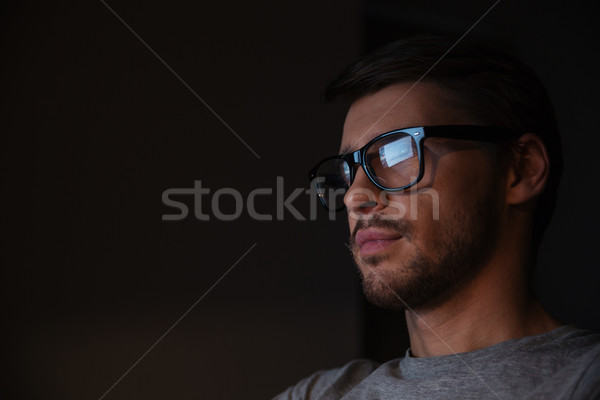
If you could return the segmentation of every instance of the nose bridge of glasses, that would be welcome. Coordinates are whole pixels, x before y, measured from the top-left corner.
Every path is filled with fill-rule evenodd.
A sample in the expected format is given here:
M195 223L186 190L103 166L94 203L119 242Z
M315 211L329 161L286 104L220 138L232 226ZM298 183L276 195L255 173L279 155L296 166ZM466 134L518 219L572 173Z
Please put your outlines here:
M362 149L359 149L347 155L345 158L346 161L349 165L351 173L351 180L350 184L352 184L353 183L359 168L361 166L363 158L362 155Z

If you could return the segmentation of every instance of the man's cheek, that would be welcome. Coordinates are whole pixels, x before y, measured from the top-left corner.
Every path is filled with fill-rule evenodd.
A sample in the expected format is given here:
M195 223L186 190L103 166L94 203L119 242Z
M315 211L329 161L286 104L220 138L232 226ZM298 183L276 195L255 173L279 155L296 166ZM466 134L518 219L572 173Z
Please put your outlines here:
M406 216L407 212L407 208L404 203L405 197L390 195L385 192L381 192L379 196L379 202L386 205L386 212L382 216L383 219L392 220L397 220L402 219Z
M425 188L414 190L409 194L401 196L389 196L387 203L386 219L400 219L404 218L414 221L422 220L429 221L438 221L440 217L440 200L438 192L434 189L430 188Z
M410 207L410 217L412 220L425 219L428 221L439 221L440 217L440 198L439 194L435 189L429 188L423 188L418 190L414 196L411 196Z

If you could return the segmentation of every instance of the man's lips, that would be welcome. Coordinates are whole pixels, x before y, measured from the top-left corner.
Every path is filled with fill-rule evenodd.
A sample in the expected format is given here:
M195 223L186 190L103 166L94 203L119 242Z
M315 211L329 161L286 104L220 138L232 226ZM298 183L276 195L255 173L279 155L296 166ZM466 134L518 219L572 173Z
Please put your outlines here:
M368 229L360 230L355 237L355 241L356 245L359 249L360 255L364 256L376 253L383 250L397 242L397 241L403 237L401 234L384 230L370 228Z

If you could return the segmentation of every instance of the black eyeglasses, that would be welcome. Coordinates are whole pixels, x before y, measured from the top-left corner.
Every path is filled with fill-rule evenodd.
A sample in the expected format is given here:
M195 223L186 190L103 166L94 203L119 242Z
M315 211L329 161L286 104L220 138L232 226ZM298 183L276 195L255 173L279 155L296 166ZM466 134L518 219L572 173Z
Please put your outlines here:
M325 208L339 210L344 208L343 197L353 182L359 165L361 166L372 183L381 190L390 191L400 191L415 185L422 179L424 173L423 160L423 140L427 137L436 137L489 142L498 142L517 138L521 135L507 129L487 126L463 125L445 125L443 126L433 126L413 127L400 129L381 134L370 141L362 148L350 153L326 158L317 164L309 173L309 178L315 186L319 197Z

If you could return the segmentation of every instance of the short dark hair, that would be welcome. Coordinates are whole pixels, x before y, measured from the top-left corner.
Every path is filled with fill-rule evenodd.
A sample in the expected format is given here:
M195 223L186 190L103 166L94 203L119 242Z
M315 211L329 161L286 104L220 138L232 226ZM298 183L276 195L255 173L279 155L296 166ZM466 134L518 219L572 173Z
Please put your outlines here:
M421 81L432 83L443 89L452 105L463 110L479 123L506 128L522 134L535 133L545 142L551 165L546 188L539 197L533 217L533 245L538 247L554 211L562 166L562 147L554 111L545 88L532 70L520 61L493 47L477 42L463 41L448 51L454 44L454 40L437 36L416 36L395 41L379 49L353 64L328 86L324 94L325 101L340 98L351 103L366 95L374 93L392 84Z

